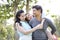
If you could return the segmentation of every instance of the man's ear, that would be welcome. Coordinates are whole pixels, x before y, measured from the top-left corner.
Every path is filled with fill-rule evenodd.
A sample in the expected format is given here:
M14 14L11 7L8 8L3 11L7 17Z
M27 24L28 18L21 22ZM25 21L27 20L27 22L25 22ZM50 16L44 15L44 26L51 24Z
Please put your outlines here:
M37 10L40 12L41 14L41 10Z

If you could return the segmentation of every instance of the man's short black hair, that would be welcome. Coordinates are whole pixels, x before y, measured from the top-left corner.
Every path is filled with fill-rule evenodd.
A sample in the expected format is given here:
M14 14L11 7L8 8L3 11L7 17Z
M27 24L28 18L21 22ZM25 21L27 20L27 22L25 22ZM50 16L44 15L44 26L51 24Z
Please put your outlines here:
M42 12L43 11L41 6L37 5L36 5L31 8L35 8L37 10L41 10L41 14Z

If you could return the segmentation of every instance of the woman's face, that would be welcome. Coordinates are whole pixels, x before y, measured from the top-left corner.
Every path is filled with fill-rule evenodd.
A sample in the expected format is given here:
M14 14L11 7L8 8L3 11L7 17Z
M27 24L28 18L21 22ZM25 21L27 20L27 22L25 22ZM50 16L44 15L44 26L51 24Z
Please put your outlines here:
M26 14L22 13L21 14L19 17L20 20L23 21L25 20L25 15Z

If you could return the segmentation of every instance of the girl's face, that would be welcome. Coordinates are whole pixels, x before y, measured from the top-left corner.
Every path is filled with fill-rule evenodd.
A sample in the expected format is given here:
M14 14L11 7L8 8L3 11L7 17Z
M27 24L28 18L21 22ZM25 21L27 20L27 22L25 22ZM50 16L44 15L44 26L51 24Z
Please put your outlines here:
M31 20L33 17L33 15L29 14L26 15L26 16L28 20Z
M25 21L25 15L26 14L22 13L21 14L19 17L19 18L21 21Z

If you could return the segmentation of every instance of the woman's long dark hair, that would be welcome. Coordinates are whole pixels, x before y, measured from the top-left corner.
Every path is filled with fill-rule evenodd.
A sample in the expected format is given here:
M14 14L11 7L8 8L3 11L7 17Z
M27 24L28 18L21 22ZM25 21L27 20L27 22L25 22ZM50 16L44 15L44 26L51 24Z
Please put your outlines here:
M25 12L23 10L19 10L16 15L15 20L15 24L17 22L21 25L20 21L21 21L18 17L23 13Z

